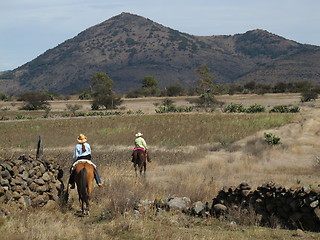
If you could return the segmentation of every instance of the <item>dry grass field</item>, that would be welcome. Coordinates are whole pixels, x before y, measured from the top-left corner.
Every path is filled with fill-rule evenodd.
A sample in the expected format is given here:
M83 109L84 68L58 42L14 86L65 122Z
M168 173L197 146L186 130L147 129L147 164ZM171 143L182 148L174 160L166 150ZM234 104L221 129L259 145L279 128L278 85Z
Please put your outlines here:
M320 233L306 232L296 238L296 231L281 229L280 225L273 228L266 228L244 223L230 224L231 220L201 219L168 212L158 215L151 209L137 216L132 209L136 199L152 200L156 198L174 196L180 197L187 196L193 201L210 201L222 187L236 185L245 182L254 187L270 181L289 187L298 185L319 188L320 180L319 172L320 168L320 102L301 103L298 94L269 95L250 95L218 96L218 100L228 103L242 103L247 106L257 103L270 108L276 105L299 105L301 112L296 114L272 114L268 113L250 114L225 114L218 110L214 113L154 114L154 103L161 103L162 98L130 99L124 101L125 111L129 110L136 111L140 110L145 114L83 118L43 118L30 120L0 121L0 145L1 159L14 158L22 154L34 155L37 137L42 135L44 143L44 153L46 157L56 157L66 173L71 161L76 138L80 132L86 134L93 150L93 156L105 184L104 188L95 187L92 200L91 216L83 218L78 215L79 206L76 191L72 191L68 208L53 206L25 211L10 209L9 217L0 216L0 239L80 239L259 239L320 239ZM130 160L133 138L137 131L143 132L150 148L150 152L153 162L148 165L146 178L135 177ZM263 132L270 132L281 137L281 145L269 146L263 139ZM2 114L17 114L18 103L1 103L0 109L7 108ZM51 102L52 112L65 111L66 102ZM75 101L67 104L83 104L82 112L90 109L90 102ZM173 99L177 106L185 106L189 104L183 97ZM67 182L68 174L64 174L64 181Z

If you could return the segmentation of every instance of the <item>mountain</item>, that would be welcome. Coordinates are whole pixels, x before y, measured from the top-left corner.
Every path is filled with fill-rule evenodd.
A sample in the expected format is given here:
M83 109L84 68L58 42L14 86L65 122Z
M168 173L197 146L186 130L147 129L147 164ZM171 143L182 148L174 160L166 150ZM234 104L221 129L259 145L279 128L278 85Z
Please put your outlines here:
M320 84L320 47L316 46L301 44L262 30L252 30L243 34L210 36L195 36L166 27L143 17L128 13L123 13L85 30L74 37L45 52L33 60L11 71L0 73L0 92L9 93L19 93L44 89L61 94L76 93L87 88L90 84L91 77L97 72L106 72L115 83L115 90L122 92L141 87L141 81L144 76L154 76L158 81L160 87L164 87L175 82L180 82L186 87L194 85L199 77L194 71L199 66L204 64L211 68L215 83L243 83L253 81L268 84L281 81L285 82L307 80Z

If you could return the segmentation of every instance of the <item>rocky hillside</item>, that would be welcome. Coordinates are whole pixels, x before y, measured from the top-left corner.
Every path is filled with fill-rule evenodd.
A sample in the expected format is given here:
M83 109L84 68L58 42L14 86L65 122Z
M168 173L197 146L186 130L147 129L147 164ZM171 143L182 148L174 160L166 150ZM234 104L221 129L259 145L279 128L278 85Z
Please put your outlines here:
M300 44L263 30L255 30L231 36L195 36L180 32L161 25L143 17L127 13L123 13L106 21L87 29L76 36L47 51L33 60L16 69L0 74L0 86L1 92L14 93L44 89L59 93L75 93L87 88L90 84L90 78L97 72L106 72L114 81L116 91L124 92L132 88L141 87L141 79L148 75L155 76L162 88L173 82L179 82L187 87L195 84L198 77L193 70L203 64L210 66L216 83L243 83L249 81L268 83L298 81L307 79L320 84L320 64L318 60L320 56L320 47Z

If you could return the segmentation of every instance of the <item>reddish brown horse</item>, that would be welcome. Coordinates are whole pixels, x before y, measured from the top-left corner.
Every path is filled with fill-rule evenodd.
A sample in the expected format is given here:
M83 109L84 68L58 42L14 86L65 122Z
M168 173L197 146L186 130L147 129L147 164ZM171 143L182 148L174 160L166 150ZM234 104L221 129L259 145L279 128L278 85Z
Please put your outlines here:
M88 162L85 161L81 161L75 165L75 180L79 197L79 201L81 206L82 214L85 215L89 215L89 204L90 196L92 192L94 177L94 166Z
M145 176L146 170L147 155L144 149L142 149L138 148L134 150L133 155L133 159L134 167L136 175L137 177L137 171L139 167L140 176L141 174L142 176L142 172L143 172Z

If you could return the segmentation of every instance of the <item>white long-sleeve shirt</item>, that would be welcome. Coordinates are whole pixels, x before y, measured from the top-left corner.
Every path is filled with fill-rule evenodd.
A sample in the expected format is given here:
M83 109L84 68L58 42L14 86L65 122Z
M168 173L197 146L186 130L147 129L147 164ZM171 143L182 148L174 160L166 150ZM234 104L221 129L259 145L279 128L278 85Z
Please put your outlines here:
M75 162L76 161L78 157L90 155L88 154L91 154L91 149L90 145L86 142L84 144L86 150L84 153L82 150L82 143L80 143L76 144L75 151L74 149L73 162Z

